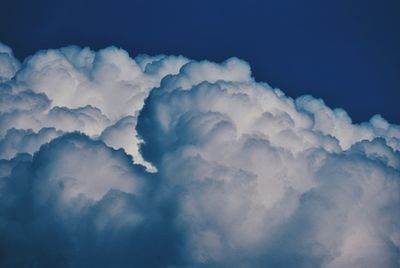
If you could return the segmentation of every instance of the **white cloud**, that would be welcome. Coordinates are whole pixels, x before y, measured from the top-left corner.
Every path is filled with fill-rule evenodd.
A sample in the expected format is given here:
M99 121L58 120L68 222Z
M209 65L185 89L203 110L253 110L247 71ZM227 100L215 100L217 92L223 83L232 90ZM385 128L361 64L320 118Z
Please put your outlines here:
M16 62L9 47L0 46L0 53L7 54L7 62L0 61L0 96L0 202L0 247L5 253L0 264L11 266L35 263L44 266L86 267L93 266L202 267L240 266L247 267L393 267L399 266L400 234L400 126L391 124L378 115L361 124L353 124L348 114L342 109L331 109L321 100L308 96L293 99L264 83L254 82L248 63L235 58L219 63L193 61L181 56L153 56L141 55L133 59L124 50L113 47L96 52L86 48L71 47L40 51L12 70L10 62ZM42 236L52 233L51 241ZM21 248L30 253L21 255Z
M15 74L18 69L19 69L20 65L19 61L14 57L11 48L0 42L0 83L8 80L12 78Z

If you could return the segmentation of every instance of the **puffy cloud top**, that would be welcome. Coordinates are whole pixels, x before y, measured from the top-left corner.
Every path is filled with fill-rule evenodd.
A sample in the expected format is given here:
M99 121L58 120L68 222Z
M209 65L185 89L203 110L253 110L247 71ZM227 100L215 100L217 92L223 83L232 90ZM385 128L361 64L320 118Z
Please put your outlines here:
M15 58L14 59L13 53L10 47L7 46L2 43L0 43L0 82L3 82L8 80L12 78L20 67L20 65L19 61Z
M379 115L372 117L369 122L354 124L345 110L328 108L322 100L309 96L292 99L279 90L254 80L249 65L235 57L220 63L191 60L181 56L154 56L142 55L132 58L122 49L111 47L96 52L88 48L70 47L40 51L19 63L8 46L0 45L0 266L8 267L272 267L399 267L400 260L400 126L391 124Z

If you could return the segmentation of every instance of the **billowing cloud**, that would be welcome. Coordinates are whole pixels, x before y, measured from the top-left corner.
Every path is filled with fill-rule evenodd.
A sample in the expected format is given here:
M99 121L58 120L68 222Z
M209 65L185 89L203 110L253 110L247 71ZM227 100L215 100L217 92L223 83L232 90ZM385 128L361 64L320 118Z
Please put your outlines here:
M362 124L353 124L345 110L328 108L322 100L309 96L293 99L264 83L256 82L247 63L234 57L221 63L191 60L180 56L154 56L141 55L132 59L125 50L112 47L95 52L87 48L70 47L40 51L19 63L7 46L1 44L0 49L0 200L0 265L15 267L35 266L44 267L332 267L398 267L400 263L400 126L388 122L378 114Z
M0 44L0 82L3 82L8 80L12 78L15 74L18 69L19 69L20 65L19 61L14 57L11 48L1 43Z

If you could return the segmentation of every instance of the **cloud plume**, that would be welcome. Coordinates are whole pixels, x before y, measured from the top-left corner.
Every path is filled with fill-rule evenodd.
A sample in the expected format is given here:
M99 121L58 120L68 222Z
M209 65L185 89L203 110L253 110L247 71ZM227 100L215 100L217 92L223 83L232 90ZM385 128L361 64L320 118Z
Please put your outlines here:
M0 266L9 267L327 267L399 267L400 260L400 126L388 122L378 114L362 124L354 124L345 110L328 108L322 100L308 95L293 99L280 90L255 80L247 63L237 58L231 58L221 63L191 60L182 56L142 55L132 58L122 49L111 47L97 51L73 46L40 51L20 62L14 56L10 48L0 43Z

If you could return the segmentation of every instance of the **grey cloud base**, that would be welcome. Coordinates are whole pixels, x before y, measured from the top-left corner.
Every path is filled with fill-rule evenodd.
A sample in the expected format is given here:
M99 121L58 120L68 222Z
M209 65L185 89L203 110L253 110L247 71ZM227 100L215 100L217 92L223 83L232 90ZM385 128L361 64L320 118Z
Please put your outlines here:
M0 267L399 267L400 260L400 126L391 124L378 115L361 124L352 124L351 119L344 110L328 108L322 100L309 96L292 99L279 90L253 80L248 63L235 58L219 63L192 60L179 56L139 56L131 59L125 50L112 47L95 52L87 48L70 47L40 51L20 63L13 55L11 49L0 44Z

